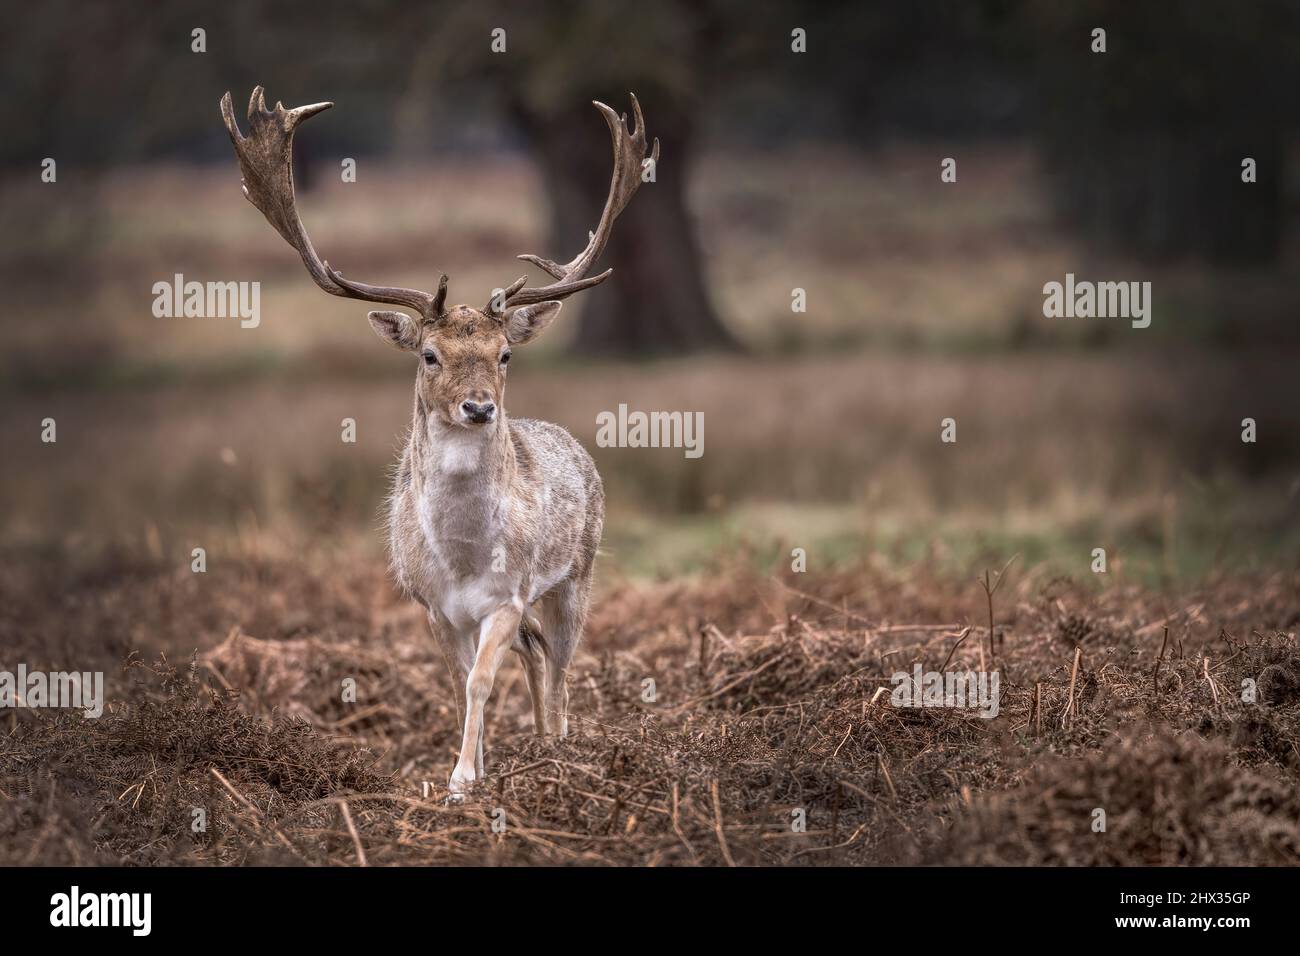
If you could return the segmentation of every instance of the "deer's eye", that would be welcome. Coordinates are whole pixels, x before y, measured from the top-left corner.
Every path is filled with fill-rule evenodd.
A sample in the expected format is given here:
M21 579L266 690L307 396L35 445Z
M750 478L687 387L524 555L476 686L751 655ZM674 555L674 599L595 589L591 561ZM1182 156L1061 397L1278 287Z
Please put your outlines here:
M425 350L423 353L423 360L426 366L432 367L438 365L439 363L437 356L432 350Z
M506 350L501 356L499 361L502 366L507 365L511 357L512 353Z

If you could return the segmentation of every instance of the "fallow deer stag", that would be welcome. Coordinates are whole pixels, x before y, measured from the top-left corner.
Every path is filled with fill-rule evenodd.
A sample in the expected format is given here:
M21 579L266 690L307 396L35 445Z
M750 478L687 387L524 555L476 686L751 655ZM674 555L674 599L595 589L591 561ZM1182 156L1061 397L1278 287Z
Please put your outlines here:
M519 256L550 274L557 281L538 288L526 287L527 275L498 291L482 311L463 304L446 307L447 275L442 276L436 292L364 284L344 277L318 256L297 213L292 172L292 139L297 126L333 103L267 110L261 86L253 91L248 110L249 135L239 131L228 91L221 100L221 111L241 167L244 195L299 254L316 284L331 295L407 307L412 312L371 311L367 319L380 338L417 357L412 426L397 468L387 516L391 567L402 588L425 608L430 626L451 671L463 730L461 749L448 786L455 800L483 776L484 707L507 651L514 650L523 659L537 733L567 734L566 671L582 632L605 511L602 482L588 453L569 433L555 424L507 417L502 403L511 347L530 341L558 316L564 298L603 282L613 270L587 276L605 248L613 224L641 183L644 167L658 162L657 138L647 159L644 119L633 95L634 126L597 101L612 136L614 169L604 210L584 249L565 265L532 255Z

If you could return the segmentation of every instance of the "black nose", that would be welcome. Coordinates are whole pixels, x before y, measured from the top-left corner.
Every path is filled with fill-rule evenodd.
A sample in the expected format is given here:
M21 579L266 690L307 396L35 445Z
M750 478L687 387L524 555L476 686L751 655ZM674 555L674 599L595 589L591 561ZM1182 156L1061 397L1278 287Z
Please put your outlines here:
M495 406L494 402L478 403L466 400L462 403L461 408L470 422L477 423L487 423L493 420L495 413Z

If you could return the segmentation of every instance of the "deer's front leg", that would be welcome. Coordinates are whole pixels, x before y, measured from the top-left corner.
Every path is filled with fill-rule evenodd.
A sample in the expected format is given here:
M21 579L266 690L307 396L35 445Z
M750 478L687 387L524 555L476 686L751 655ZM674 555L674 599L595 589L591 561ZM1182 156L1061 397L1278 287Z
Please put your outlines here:
M461 750L448 787L452 794L462 794L482 776L480 749L484 722L484 709L491 692L496 674L517 635L522 611L512 605L504 605L483 620L481 627L477 653L466 684L466 711Z

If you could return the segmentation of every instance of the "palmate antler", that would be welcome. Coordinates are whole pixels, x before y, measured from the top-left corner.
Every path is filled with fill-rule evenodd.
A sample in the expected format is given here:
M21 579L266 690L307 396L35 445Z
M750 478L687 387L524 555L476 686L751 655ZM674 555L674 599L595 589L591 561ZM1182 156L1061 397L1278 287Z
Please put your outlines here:
M417 311L425 321L435 321L442 315L447 289L447 275L442 276L436 293L397 287L374 286L348 280L318 256L297 213L292 168L293 132L304 120L333 106L329 101L286 110L280 102L268 111L262 86L254 88L248 107L249 134L244 137L235 120L230 92L225 93L220 103L224 123L234 145L243 176L243 192L290 245L297 250L313 279L326 292L341 297L405 306ZM605 281L613 270L586 277L606 246L614 222L639 187L644 164L658 165L659 143L656 137L648 158L643 116L635 95L631 95L635 127L603 103L593 102L605 118L612 137L614 167L607 200L596 230L590 234L587 246L571 261L563 265L528 253L518 257L548 272L558 281L542 287L526 288L527 276L522 276L494 297L486 312L499 320L516 307L561 299Z
M253 89L248 108L249 136L242 135L234 116L230 92L226 92L221 101L221 112L236 152L243 176L243 194L266 218L289 244L297 250L316 284L332 295L366 301L405 306L414 309L426 320L435 320L441 312L446 293L447 276L442 276L437 294L407 288L375 286L347 280L317 255L297 212L292 169L292 144L295 128L306 119L333 106L329 101L286 110L279 101L271 111L266 108L263 87Z
M612 274L612 269L586 279L586 274L600 257L609 238L614 220L620 214L640 185L643 166L647 162L645 126L639 103L634 94L630 94L634 117L634 127L628 128L626 113L621 117L608 106L598 101L593 101L607 122L612 138L614 166L607 200L596 230L590 234L587 246L571 261L562 265L535 255L525 254L518 257L543 269L559 281L542 287L524 288L527 277L520 277L488 305L488 313L499 315L514 307L561 299L601 283ZM651 166L658 166L659 142L655 137L649 161Z

